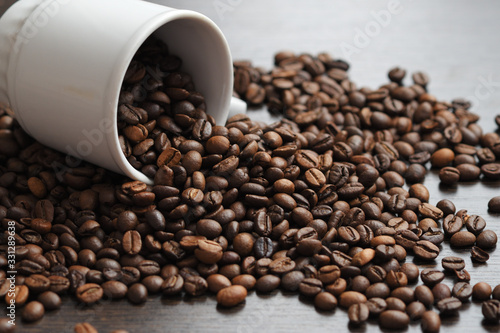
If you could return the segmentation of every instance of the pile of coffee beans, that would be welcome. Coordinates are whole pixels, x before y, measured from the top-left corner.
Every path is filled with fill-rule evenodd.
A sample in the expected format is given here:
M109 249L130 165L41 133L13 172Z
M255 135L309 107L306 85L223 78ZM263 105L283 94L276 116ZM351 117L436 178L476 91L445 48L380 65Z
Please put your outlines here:
M199 296L211 292L221 306L232 307L244 302L249 290L267 294L279 288L309 297L319 311L330 311L339 306L346 310L350 323L356 327L375 317L384 329L404 329L411 321L420 320L423 331L439 332L441 316L454 314L470 299L484 301L482 309L486 321L500 321L500 289L479 281L473 286L463 258L440 256L441 247L447 243L453 247L470 249L472 260L484 264L498 241L481 216L470 215L446 199L430 204L430 193L423 184L428 166L440 169L440 179L445 186L456 186L456 182L483 179L499 179L500 135L482 132L467 100L440 101L425 90L430 78L420 71L412 75L414 85L404 86L405 69L395 68L389 72L390 82L375 90L359 88L348 77L349 64L325 54L314 56L282 51L275 56L276 67L270 71L254 68L248 61L235 62L235 94L254 106L266 105L271 113L284 115L282 120L267 125L244 115L233 116L225 126L216 125L188 74L181 71L182 61L157 40L149 40L140 48L125 77L118 110L118 128L123 152L132 165L154 180L154 185L134 181L85 163L76 166L72 159L41 145L26 135L4 107L0 112L0 219L3 231L0 240L0 297L8 303L13 297L25 322L36 321L61 306L61 295L73 295L79 303L90 306L104 299L127 299L134 304L144 303L151 294ZM12 239L16 244L16 293L8 295L8 247ZM422 268L407 260L408 255L428 264L439 260L443 268ZM89 322L76 324L74 332L98 332ZM496 197L489 204L490 211L498 211L499 201ZM451 289L442 281L449 275L456 282ZM6 332L12 329L3 317L0 326Z

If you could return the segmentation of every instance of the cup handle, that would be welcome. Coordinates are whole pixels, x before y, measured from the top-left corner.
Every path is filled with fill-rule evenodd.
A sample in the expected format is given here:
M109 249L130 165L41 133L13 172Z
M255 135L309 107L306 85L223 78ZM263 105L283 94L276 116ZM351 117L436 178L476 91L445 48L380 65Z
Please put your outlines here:
M234 97L232 97L230 102L229 109L228 119L238 114L245 114L247 110L247 103L242 100L238 98Z

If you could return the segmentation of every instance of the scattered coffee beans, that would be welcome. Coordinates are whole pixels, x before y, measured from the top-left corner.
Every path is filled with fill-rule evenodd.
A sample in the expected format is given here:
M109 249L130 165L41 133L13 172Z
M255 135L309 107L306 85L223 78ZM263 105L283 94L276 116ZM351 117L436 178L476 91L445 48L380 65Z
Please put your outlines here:
M497 235L486 227L485 219L458 209L447 198L434 204L428 189L423 184L427 167L438 168L442 187L482 178L499 180L500 137L495 133L483 133L467 101L440 102L426 90L429 79L423 72L412 73L414 86L402 86L406 70L394 67L389 73L390 82L376 89L358 88L348 77L349 64L325 54L316 56L281 51L275 58L276 67L270 71L255 68L248 62L234 62L235 94L257 107L266 104L270 112L283 117L274 124L264 124L245 115L233 116L225 126L216 124L189 74L182 71L182 60L169 53L167 46L151 38L139 50L126 73L119 99L117 126L121 148L129 163L150 178L154 185L133 181L86 163L75 164L73 160L32 140L2 106L0 110L0 212L4 236L0 240L0 294L8 302L14 298L25 321L37 321L47 312L61 307L61 295L70 294L89 307L103 299L127 299L136 305L145 302L150 294L199 296L209 292L215 294L220 306L234 307L246 300L247 289L268 294L280 287L312 299L317 310L331 311L338 305L346 309L352 325L365 323L370 316L377 318L382 328L405 330L411 320L421 320L422 331L438 332L441 321L433 306L443 315L454 314L468 299L485 300L482 311L487 320L498 320L498 290L481 281L472 287L464 259L456 257L440 257L443 244L468 248L474 262L485 262L497 242ZM7 224L16 225L16 250L19 281L14 294L7 295ZM446 273L436 268L420 269L415 263L440 261ZM90 323L76 324L76 333L98 332ZM500 212L500 196L488 203L490 213ZM452 290L442 282L447 274L457 278ZM0 319L1 331L10 331L5 321ZM420 277L423 284L413 287Z

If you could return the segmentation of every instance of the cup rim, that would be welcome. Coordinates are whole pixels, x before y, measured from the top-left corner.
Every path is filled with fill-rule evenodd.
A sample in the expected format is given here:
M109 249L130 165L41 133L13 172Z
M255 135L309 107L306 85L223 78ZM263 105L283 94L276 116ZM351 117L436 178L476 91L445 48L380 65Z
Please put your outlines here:
M135 35L131 37L123 56L117 60L108 85L108 90L105 95L104 106L105 111L104 117L108 119L112 119L113 127L110 133L112 137L108 137L107 143L112 154L112 158L123 173L130 178L138 180L150 185L153 185L153 180L140 171L134 168L128 161L122 151L119 143L117 123L118 105L119 97L126 71L134 56L142 44L159 29L168 23L179 20L191 20L210 29L211 33L219 39L224 49L223 51L227 58L225 62L232 67L232 60L229 47L223 33L213 21L204 15L191 10L173 9L161 13L150 19ZM229 72L228 82L232 82L231 70ZM227 100L228 108L231 95L228 92Z

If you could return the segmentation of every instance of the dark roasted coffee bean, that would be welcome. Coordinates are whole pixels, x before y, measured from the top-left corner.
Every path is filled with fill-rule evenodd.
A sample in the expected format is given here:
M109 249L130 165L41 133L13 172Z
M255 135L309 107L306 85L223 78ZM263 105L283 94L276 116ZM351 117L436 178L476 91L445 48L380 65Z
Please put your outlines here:
M479 234L476 239L476 244L479 248L487 250L496 247L497 240L497 236L495 232L491 230L485 230L480 233Z
M456 233L450 238L450 245L456 247L465 247L472 246L475 242L476 240L476 236L472 233L468 231L460 231Z
M458 298L461 302L465 302L469 300L472 295L473 290L472 286L468 283L464 282L457 282L453 287L452 292L452 296Z
M482 301L486 300L490 298L492 292L492 288L491 287L488 283L484 282L478 282L473 286L472 295L473 299L475 300Z
M420 275L422 282L426 285L431 287L439 283L443 280L445 276L444 273L438 270L430 268L429 268L422 270Z
M415 246L413 248L414 255L421 259L428 260L432 260L436 258L439 254L440 250L439 249L436 245L429 241L423 240L421 240L416 242Z
M370 313L369 310L368 306L364 303L358 303L350 306L348 310L348 316L350 324L357 325L359 325L367 321Z
M489 260L489 255L487 252L476 246L473 246L471 249L471 258L474 262L483 263L484 263Z
M442 258L441 263L443 268L446 270L450 271L461 270L465 268L465 263L463 259L459 257L452 256L449 256Z
M100 285L92 283L87 283L77 288L76 292L76 296L80 302L88 304L90 303L94 303L98 301L102 298L103 294L103 289Z
M450 315L454 314L461 308L462 304L462 302L458 299L454 297L450 297L442 299L441 300L437 302L436 306L439 311L441 315Z
M469 282L471 279L470 275L467 270L463 269L462 270L456 271L455 272L456 277L459 282Z
M134 304L139 304L143 303L147 301L148 294L148 290L147 289L143 284L139 283L135 283L129 287L127 293L127 297L130 302Z
M492 323L497 323L500 319L500 301L499 301L495 299L493 300L489 300L482 303L482 313L486 321Z
M500 213L500 196L496 196L496 197L491 198L488 203L488 208L490 212L495 213Z
M326 292L320 292L315 296L314 300L314 304L317 309L324 311L330 311L334 310L337 306L337 300L335 296L330 293Z
M97 329L93 326L90 324L86 322L82 323L77 323L74 327L74 332L77 333L98 333Z
M102 284L102 291L105 298L114 299L121 299L125 297L127 293L128 287L123 283L119 281L110 280L112 281L107 281Z
M43 304L37 301L32 301L28 303L23 307L22 314L21 314L23 321L30 322L38 321L39 320L44 316L45 310Z
M423 332L430 333L435 333L440 331L441 323L441 319L438 313L434 311L430 310L423 313L421 319L421 328Z
M278 277L274 275L268 274L263 276L262 275L259 279L258 278L256 283L255 288L258 292L265 293L269 293L273 291L279 287L280 283L281 282L279 277Z
M378 317L382 312L386 310L387 306L387 305L386 301L382 298L374 297L375 298L371 298L364 304L366 304L372 317Z
M43 304L44 308L48 311L55 310L60 308L62 302L60 296L57 294L51 291L47 291L38 295L37 300Z
M379 323L382 328L390 329L394 329L401 330L406 329L410 321L409 316L405 312L394 310L385 310L380 314L379 319Z
M217 303L223 306L228 307L232 307L244 301L247 295L247 289L242 286L238 285L229 286L220 290L217 294Z

